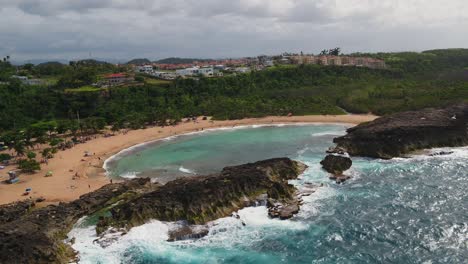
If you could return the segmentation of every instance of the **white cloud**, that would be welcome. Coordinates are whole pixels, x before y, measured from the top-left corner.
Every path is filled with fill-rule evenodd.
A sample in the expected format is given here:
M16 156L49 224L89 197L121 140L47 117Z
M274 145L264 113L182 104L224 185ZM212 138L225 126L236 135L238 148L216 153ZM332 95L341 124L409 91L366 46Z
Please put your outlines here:
M340 46L346 51L413 50L449 47L466 47L468 40L468 1L464 0L257 0L133 0L0 0L0 54L8 54L20 59L31 58L57 57L69 58L86 55L91 51L94 56L126 58L145 56L156 58L168 56L201 56L205 57L236 56L301 50L315 52L327 47Z

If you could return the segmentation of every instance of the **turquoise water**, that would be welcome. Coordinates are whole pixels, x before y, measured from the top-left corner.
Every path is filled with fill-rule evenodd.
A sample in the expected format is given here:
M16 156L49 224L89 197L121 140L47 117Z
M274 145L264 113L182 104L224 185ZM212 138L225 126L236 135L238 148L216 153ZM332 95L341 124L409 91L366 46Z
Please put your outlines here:
M305 126L254 127L215 131L189 135L152 143L121 153L107 163L107 168L112 177L128 177L158 175L154 180L163 182L178 177L195 177L200 174L217 172L223 167L275 157L287 156L304 162L310 166L300 179L292 182L300 189L304 182L324 183L324 187L305 199L305 203L298 215L290 220L284 221L268 219L265 207L246 208L238 213L246 225L231 217L220 219L212 223L209 235L201 239L166 243L168 229L177 224L154 221L136 228L104 248L92 242L95 238L93 226L79 225L68 236L77 238L73 248L80 252L81 263L467 263L468 255L468 187L468 148L454 148L451 155L434 157L422 155L407 159L394 159L389 161L353 158L354 166L348 173L354 178L342 185L334 184L321 169L318 163L325 156L324 152L332 143L332 138L344 133L346 127L342 125L303 125Z

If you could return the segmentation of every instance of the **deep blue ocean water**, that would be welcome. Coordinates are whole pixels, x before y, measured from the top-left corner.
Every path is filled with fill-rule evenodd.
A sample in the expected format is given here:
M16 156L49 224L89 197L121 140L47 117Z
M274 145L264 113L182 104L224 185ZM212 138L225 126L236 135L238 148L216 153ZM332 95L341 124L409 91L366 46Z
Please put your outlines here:
M290 220L284 221L268 219L266 207L254 207L241 210L239 214L246 225L237 219L229 217L214 221L208 236L201 239L175 242L166 242L168 230L176 224L156 221L134 228L126 235L104 248L93 242L96 238L94 228L83 221L68 236L77 238L73 248L79 251L81 263L278 263L468 263L468 148L452 148L453 154L442 156L417 155L407 159L378 160L353 157L353 168L348 172L353 178L340 186L328 179L328 175L320 169L319 163L328 147L333 145L332 138L345 133L345 125L318 124L295 126L260 126L211 131L183 136L155 142L136 147L118 154L105 164L111 177L124 177L153 176L154 180L165 182L176 177L196 177L201 174L217 172L223 167L270 158L286 156L306 163L310 167L298 180L291 182L301 189L304 182L321 183L325 185L315 193L304 199L305 203L298 215Z

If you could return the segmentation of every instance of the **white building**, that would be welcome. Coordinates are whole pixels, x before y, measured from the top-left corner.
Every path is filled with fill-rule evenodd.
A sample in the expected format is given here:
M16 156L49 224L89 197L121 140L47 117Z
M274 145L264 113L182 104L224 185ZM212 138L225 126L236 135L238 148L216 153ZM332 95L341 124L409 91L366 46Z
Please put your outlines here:
M264 66L269 67L273 67L274 65L274 64L273 60L267 60L264 62Z
M151 65L144 65L142 66L138 66L136 67L136 71L142 73L151 74L153 71L153 66Z
M207 77L208 76L213 76L214 74L214 72L213 67L206 67L202 68L198 67L191 67L193 68L188 68L184 69L176 70L176 75L181 76L191 76L202 75Z
M233 71L240 73L247 73L251 71L252 70L248 67L238 67Z
M178 76L175 73L171 72L165 72L155 71L152 75L159 78L167 80L172 80L176 78Z
M10 77L13 78L20 80L22 84L27 85L32 85L30 86L37 85L42 85L46 83L42 80L40 79L30 79L26 76L22 76L14 75Z

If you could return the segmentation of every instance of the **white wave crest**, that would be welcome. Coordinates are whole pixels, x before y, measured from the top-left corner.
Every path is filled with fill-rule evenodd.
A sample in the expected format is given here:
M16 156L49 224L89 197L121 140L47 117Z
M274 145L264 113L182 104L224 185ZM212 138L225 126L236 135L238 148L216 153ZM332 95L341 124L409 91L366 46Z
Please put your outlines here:
M119 176L126 179L133 179L137 178L138 172L126 172L120 175Z
M191 174L195 174L195 172L189 169L185 168L182 166L179 167L179 171L180 171L184 173Z

